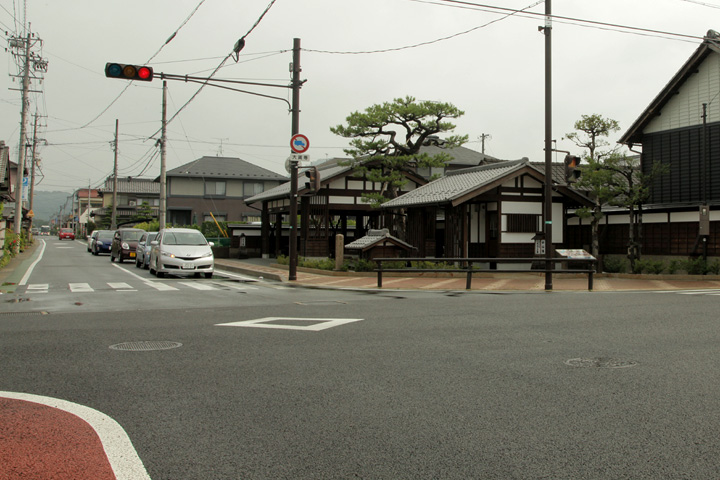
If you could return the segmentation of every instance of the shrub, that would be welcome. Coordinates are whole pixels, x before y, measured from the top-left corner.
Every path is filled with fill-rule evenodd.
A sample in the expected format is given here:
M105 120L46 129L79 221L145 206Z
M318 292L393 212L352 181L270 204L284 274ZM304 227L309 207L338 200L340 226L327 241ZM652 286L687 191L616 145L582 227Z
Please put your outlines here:
M708 273L711 273L715 275L720 275L720 261L716 260L715 260L707 267Z
M617 257L605 257L603 261L603 271L610 273L624 273L627 269L627 263L625 259Z
M681 262L677 260L671 260L669 264L667 269L669 274L673 274L677 273L677 271L681 269Z
M659 260L657 261L647 260L645 266L645 271L649 274L661 274L665 269L665 263Z
M693 275L702 275L707 273L708 269L706 262L703 258L699 257L695 259L690 259L684 262L683 268L688 274Z

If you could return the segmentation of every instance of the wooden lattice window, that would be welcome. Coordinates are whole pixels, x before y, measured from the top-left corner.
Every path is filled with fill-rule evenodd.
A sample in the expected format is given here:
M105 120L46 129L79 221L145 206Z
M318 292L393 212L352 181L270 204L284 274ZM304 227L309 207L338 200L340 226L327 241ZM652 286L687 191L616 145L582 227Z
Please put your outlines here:
M533 214L506 214L506 232L515 233L534 233L538 231L539 215Z

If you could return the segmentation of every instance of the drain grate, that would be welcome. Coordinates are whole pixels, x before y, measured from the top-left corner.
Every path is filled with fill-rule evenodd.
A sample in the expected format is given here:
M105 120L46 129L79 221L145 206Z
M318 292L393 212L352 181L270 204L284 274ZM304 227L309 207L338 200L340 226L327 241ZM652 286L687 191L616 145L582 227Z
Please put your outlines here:
M569 366L576 367L612 368L623 368L636 366L637 362L607 357L597 357L595 358L577 358L566 360L565 364Z
M112 345L108 348L115 350L126 351L146 351L167 350L177 348L183 345L182 343L169 341L138 341L134 342L128 342Z

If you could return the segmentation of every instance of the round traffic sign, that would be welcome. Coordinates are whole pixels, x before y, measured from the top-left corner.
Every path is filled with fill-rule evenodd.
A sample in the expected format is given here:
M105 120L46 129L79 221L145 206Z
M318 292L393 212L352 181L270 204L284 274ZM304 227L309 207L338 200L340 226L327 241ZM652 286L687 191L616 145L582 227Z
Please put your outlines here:
M296 134L291 137L290 145L293 152L298 153L305 153L309 148L309 142L308 138L304 135L300 134Z

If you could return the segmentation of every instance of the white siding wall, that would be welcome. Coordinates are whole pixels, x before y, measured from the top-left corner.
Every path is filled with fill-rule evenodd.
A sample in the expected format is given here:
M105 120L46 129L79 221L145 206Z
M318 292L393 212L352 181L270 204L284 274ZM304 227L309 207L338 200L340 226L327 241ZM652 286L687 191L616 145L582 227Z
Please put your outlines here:
M170 182L170 195L181 195L204 196L204 183L202 179L189 178L173 177Z
M670 99L661 111L661 115L652 120L645 129L643 133L650 133L702 124L702 103L708 103L708 123L720 121L720 104L715 97L720 92L720 54L712 52L700 66L697 74L692 74L680 88L679 92Z

